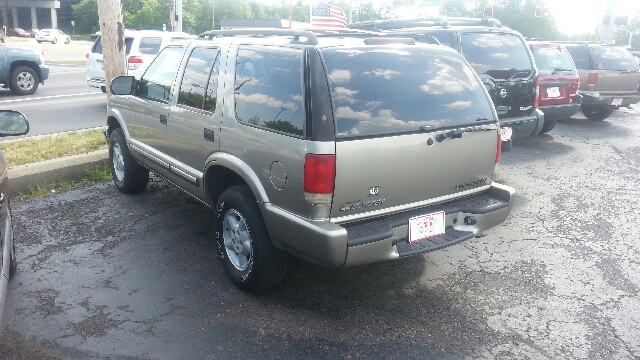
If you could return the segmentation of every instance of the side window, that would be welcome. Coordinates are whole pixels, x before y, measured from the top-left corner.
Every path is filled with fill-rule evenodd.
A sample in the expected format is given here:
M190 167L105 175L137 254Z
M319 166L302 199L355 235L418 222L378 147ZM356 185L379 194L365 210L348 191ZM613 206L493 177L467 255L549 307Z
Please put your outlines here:
M141 54L152 55L157 54L160 50L162 39L161 37L142 37L140 40L139 50Z
M187 62L181 83L178 98L178 104L204 110L215 112L215 97L217 89L218 48L195 48L192 52Z
M165 102L169 102L171 85L174 78L183 53L183 47L167 47L158 55L150 65L140 80L138 91L139 96Z
M570 54L573 59L574 63L578 69L584 69L586 70L590 69L589 59L588 54L586 47L580 46L575 47L565 47Z
M236 118L239 122L297 136L303 136L305 119L302 65L302 50L282 48L274 46L245 46L239 48L236 66L235 89L235 102Z
M99 37L94 44L91 50L92 52L93 53L102 54L102 44L101 37Z

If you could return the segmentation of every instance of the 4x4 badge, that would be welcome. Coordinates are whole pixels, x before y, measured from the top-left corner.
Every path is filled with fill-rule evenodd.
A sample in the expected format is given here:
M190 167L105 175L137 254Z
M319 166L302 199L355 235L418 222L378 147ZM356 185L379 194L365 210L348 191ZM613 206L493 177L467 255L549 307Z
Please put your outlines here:
M504 98L507 96L507 90L505 89L501 89L500 91L500 95L503 99Z
M375 186L369 189L369 194L372 195L378 195L379 191L379 187Z

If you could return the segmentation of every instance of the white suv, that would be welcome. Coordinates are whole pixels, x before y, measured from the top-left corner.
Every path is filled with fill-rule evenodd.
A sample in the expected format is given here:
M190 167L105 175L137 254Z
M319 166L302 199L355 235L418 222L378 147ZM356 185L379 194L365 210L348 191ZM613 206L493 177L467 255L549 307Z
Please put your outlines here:
M134 75L134 71L143 65L149 63L159 52L164 46L172 41L187 39L195 39L197 36L184 33L169 32L152 30L125 30L124 34L126 47L125 53L127 58L128 69L130 75ZM86 79L88 85L94 87L99 88L106 93L101 37L98 37L87 56L87 69L88 73Z

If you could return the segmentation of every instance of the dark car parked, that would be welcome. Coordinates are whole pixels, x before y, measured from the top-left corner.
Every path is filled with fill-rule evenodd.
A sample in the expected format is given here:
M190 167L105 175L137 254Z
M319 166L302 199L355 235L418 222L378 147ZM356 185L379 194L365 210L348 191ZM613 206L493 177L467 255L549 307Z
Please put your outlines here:
M569 118L581 110L582 95L577 93L580 86L580 78L571 56L562 45L548 42L528 41L528 45L532 50L538 71L538 77L540 89L538 99L539 109L543 111L545 122L540 134L547 133L554 128L557 122Z
M610 116L614 110L640 102L640 72L637 64L632 54L625 48L611 44L606 44L582 42L562 43L570 53L577 68L581 79L580 93L584 98L580 109L587 119L601 121Z
M16 260L12 221L9 196L9 180L7 176L7 165L5 159L4 154L0 149L0 221L2 225L0 227L1 250L0 269L0 334L2 329L2 321L7 293L9 279L14 275L17 269L17 260ZM26 134L29 130L29 125L24 115L18 112L10 110L0 110L0 137L9 136L17 136Z
M11 28L7 29L7 36L11 36L28 38L31 37L31 34L21 28Z
M384 32L388 36L410 37L421 43L424 38L433 36L441 43L458 51L471 65L478 74L489 91L499 117L503 133L509 140L511 131L513 139L536 135L541 131L544 123L544 113L538 109L538 76L532 54L523 37L516 31L505 28L495 19L451 18L426 18L411 20L387 20L371 21L349 24L349 27L364 30ZM507 141L503 146L506 151L512 142Z

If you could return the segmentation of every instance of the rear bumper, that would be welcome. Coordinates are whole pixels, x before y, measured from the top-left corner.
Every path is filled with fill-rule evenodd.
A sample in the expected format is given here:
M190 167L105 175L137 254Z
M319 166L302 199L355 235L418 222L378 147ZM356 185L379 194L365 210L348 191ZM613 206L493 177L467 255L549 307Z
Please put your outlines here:
M640 92L614 92L582 91L582 89L579 93L583 95L583 105L598 105L621 106L626 106L634 104L640 102ZM614 105L614 101L617 99L622 99L622 103L618 105Z
M101 89L103 93L106 92L106 84L105 79L98 78L94 78L87 76L86 78L86 82L89 86Z
M494 182L486 191L443 203L403 212L345 224L336 224L326 219L317 220L302 218L267 204L262 204L262 211L268 231L275 246L283 250L318 264L331 267L352 266L395 259L406 256L429 252L453 245L480 235L484 231L501 223L506 219L512 209L514 189ZM446 234L438 236L415 243L408 243L408 222L410 218L439 211L445 211Z
M545 123L546 122L557 120L556 121L567 119L577 113L580 109L582 98L580 95L576 95L576 101L570 104L557 105L541 106L539 108L544 114ZM577 98L580 96L580 99Z
M501 127L509 127L513 129L512 139L516 139L536 135L541 131L545 120L545 114L539 109L535 109L531 116L513 118L499 119Z

